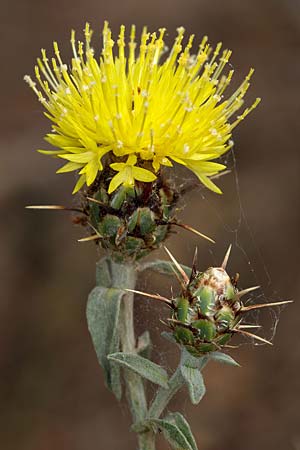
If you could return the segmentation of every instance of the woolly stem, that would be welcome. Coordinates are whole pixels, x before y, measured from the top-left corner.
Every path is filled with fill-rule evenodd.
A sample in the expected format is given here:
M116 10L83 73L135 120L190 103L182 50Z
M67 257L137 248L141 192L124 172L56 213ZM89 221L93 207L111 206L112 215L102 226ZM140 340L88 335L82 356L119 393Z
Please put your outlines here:
M124 377L126 385L126 390L127 398L134 423L143 421L148 415L146 395L143 381L141 377L132 371L128 370L124 370ZM128 291L124 296L122 300L120 315L120 324L121 348L123 352L135 354L137 352L134 328L134 294ZM136 266L129 264L119 264L111 261L111 273L113 281L113 286L123 288L134 289L136 281ZM155 450L155 434L151 431L144 433L138 433L139 450Z
M168 385L168 389L163 388L161 387L158 391L150 407L149 412L149 418L159 418L171 400L178 391L184 384L184 380L181 374L180 364L170 379Z

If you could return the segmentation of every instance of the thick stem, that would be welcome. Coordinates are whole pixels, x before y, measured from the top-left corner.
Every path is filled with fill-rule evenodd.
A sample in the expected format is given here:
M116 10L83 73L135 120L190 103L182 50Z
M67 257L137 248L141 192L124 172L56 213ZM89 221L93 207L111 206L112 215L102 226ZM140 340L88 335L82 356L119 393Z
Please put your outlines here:
M147 432L138 434L138 436L139 450L154 450L156 449L155 440L155 433L151 431L149 431Z
M159 418L162 413L169 403L173 397L184 384L184 380L181 374L180 366L178 366L176 370L170 379L168 385L169 385L168 389L160 387L152 403L148 413L148 418Z
M126 383L128 401L134 422L138 422L144 419L147 413L147 405L143 381L140 376L129 370L124 370L124 376ZM121 343L122 351L126 353L136 353L136 349L133 322L133 294L128 294L123 297L121 308L120 322L121 334Z
M146 395L143 381L140 376L129 370L124 370L124 376L126 385L127 397L134 423L142 421L147 417L148 413ZM136 353L136 341L134 329L134 294L129 292L124 295L122 301L120 315L120 325L121 347L123 352L130 353ZM134 289L136 281L136 269L134 265L126 264L118 264L111 261L111 274L114 287ZM138 434L139 450L155 450L155 434L149 430L149 432Z

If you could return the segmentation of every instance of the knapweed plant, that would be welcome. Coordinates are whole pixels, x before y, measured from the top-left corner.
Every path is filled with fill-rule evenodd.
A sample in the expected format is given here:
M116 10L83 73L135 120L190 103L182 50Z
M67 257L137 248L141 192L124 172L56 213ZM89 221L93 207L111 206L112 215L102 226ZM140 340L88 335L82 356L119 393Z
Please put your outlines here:
M186 384L192 403L198 404L205 392L201 371L210 359L237 364L225 351L232 336L239 334L268 342L250 331L255 326L245 322L248 310L272 305L268 304L244 306L242 297L257 287L239 291L236 278L231 279L226 271L229 250L220 266L198 271L195 258L191 268L180 265L167 249L170 259L144 262L143 258L163 244L175 226L185 227L212 242L213 240L178 220L177 213L182 190L176 184L172 169L177 163L191 171L205 187L217 193L222 193L213 180L227 167L216 161L232 147L232 130L259 104L259 99L238 114L249 86L252 68L238 88L230 96L225 95L233 75L233 70L226 70L231 53L219 44L213 49L204 37L196 50L192 51L194 36L190 36L184 46L184 28L178 28L174 44L169 52L164 43L165 28L151 34L144 28L137 46L135 25L131 27L128 40L122 25L115 45L108 22L104 22L102 52L96 55L91 43L92 31L87 23L84 32L84 42L75 40L75 31L71 33L72 60L65 64L60 54L58 44L54 41L54 55L49 60L44 49L35 67L36 82L29 75L24 78L36 94L52 124L51 132L44 139L56 149L38 151L64 161L57 173L76 171L78 175L74 191L79 198L75 210L79 213L87 234L81 241L94 241L106 253L97 264L96 286L89 295L87 306L87 321L99 362L103 369L106 385L120 401L125 389L133 420L132 429L137 433L139 450L155 450L155 434L161 429L173 449L196 450L197 446L187 421L180 412L164 412L170 400L181 387ZM133 293L150 297L169 308L170 314L165 323L169 331L163 333L173 344L181 347L181 359L175 372L170 376L164 368L151 361L151 344L149 331L136 338L134 330ZM168 275L175 274L182 290L171 299L150 292L144 293L134 290L139 272L152 270ZM147 398L145 387L147 381L159 386L153 399ZM61 206L46 205L32 208L67 209Z

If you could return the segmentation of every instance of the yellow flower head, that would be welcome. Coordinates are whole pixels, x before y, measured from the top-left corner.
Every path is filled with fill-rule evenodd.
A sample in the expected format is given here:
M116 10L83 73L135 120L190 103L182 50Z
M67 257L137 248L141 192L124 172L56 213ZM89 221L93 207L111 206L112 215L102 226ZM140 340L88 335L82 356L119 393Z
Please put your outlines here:
M259 98L240 115L229 121L242 106L253 70L252 68L243 82L232 95L224 100L224 92L231 80L233 71L223 74L231 54L230 50L221 50L222 45L218 44L214 50L207 44L207 37L203 38L195 54L191 52L194 36L190 36L185 48L182 44L185 29L180 28L170 53L161 63L161 57L166 51L164 40L165 29L160 29L158 33L148 33L145 28L142 33L137 57L136 55L135 26L132 25L128 44L125 40L125 27L121 26L117 43L118 51L114 54L114 43L108 23L104 22L102 55L95 57L91 42L92 33L88 24L85 28L85 46L81 41L75 42L75 32L70 33L73 56L70 67L63 62L56 42L54 42L54 56L49 62L44 49L35 68L36 78L40 86L39 90L29 76L24 77L35 92L46 110L45 114L53 122L52 131L44 139L60 150L52 151L40 150L45 154L52 155L69 161L57 172L79 171L80 176L74 189L76 193L84 184L91 185L99 173L108 165L116 173L110 182L109 191L113 192L120 184L133 185L136 180L147 182L153 181L161 166L172 166L174 161L187 167L211 190L220 193L220 189L208 178L226 167L213 161L232 147L231 135L233 129L260 102Z

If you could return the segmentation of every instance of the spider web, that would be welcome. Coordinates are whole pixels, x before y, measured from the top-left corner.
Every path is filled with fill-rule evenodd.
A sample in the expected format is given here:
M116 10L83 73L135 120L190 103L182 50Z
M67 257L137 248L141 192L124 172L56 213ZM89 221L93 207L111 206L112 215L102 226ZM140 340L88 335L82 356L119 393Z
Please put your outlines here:
M254 234L248 221L242 198L235 154L233 148L223 160L231 172L227 176L232 184L232 191L235 197L233 219L228 219L228 213L223 209L228 206L223 206L223 198L219 203L214 201L215 197L199 186L196 193L202 200L201 210L209 213L217 224L223 243L218 237L218 244L233 245L228 268L229 275L234 275L231 271L231 266L238 267L241 278L238 284L240 290L252 286L260 286L260 288L244 297L243 301L244 305L266 303L280 301L285 299L280 298L273 285L272 278L255 238ZM154 340L153 351L155 361L169 368L173 365L170 361L174 360L174 346L167 342L162 344L161 332L167 329L159 322L168 317L168 311L155 301L142 299L138 301L138 310L136 315L138 328L148 328ZM262 329L249 330L272 342L275 336L280 317L282 307L269 307L248 312L244 322L256 325L261 324ZM168 280L161 276L147 273L140 285L145 292L153 292L153 280L162 295L171 295L173 290L175 296L179 289L175 277ZM220 245L210 247L207 251L211 266L220 266ZM264 345L257 340L241 337L237 341L238 346L250 344L255 345ZM187 238L185 242L189 254L193 254L194 246ZM203 259L202 249L197 260ZM209 265L205 268L201 266L198 270L205 270ZM191 179L186 179L187 183Z
M200 193L201 197L208 207L212 209L224 231L228 236L230 241L233 245L233 250L230 258L234 261L236 256L243 259L244 263L241 275L241 283L243 278L249 278L252 282L252 286L261 286L258 290L248 294L245 301L243 297L243 304L266 303L280 301L285 299L280 298L274 286L270 272L268 268L247 218L247 214L243 204L237 167L237 163L234 149L231 150L224 160L225 164L230 170L234 185L234 190L236 197L236 201L237 217L234 224L230 225L225 219L221 209L214 207L211 202L207 199L204 192ZM247 321L256 324L262 323L263 327L263 333L259 333L272 343L275 336L280 317L281 307L269 307L261 310L259 309L247 314ZM252 345L265 345L257 341L253 340ZM239 254L236 255L238 249ZM242 286L244 288L250 286Z

